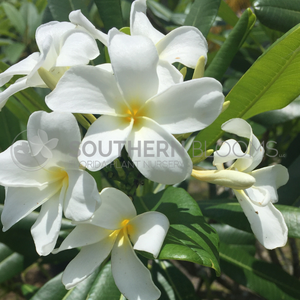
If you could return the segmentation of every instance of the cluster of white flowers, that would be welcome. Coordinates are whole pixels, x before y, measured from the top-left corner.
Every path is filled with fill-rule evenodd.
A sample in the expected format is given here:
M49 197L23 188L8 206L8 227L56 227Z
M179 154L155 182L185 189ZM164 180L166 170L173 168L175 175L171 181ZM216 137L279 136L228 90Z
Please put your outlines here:
M216 153L214 163L220 171L204 171L193 169L192 160L174 135L198 131L210 125L222 111L224 99L221 83L212 78L201 78L185 81L183 76L172 64L177 62L194 69L199 59L206 61L207 43L200 31L193 27L183 26L174 30L165 36L153 27L146 16L146 0L135 0L132 5L130 19L130 36L114 28L106 35L94 27L78 10L69 14L70 22L51 22L38 27L36 34L36 40L39 50L0 74L0 84L4 85L15 75L26 75L0 93L0 109L11 95L28 87L48 87L53 90L46 98L46 104L55 112L49 113L38 111L30 116L27 127L28 141L18 141L0 155L0 184L6 187L6 199L1 219L4 232L41 205L40 213L31 231L39 255L46 255L67 249L81 247L81 251L69 264L63 274L63 282L69 290L88 276L111 254L113 276L120 291L129 299L159 299L160 293L152 281L149 270L139 261L133 249L147 251L157 258L169 227L169 221L162 213L148 212L137 216L131 200L124 193L113 188L106 188L99 194L95 180L85 169L96 172L116 159L124 146L138 170L148 179L163 184L177 184L192 175L200 179L233 187L258 240L269 249L286 244L287 229L281 214L272 204L277 198L276 189L287 181L288 175L283 166L273 166L256 171L252 171L261 161L263 152L250 146L260 144L245 121L239 119L229 120L222 129L251 139L247 154L240 158L231 152L222 157L226 144ZM63 242L58 249L54 250L58 237L63 216L75 222L76 227ZM107 47L111 63L93 66L87 64L99 55L96 39ZM82 141L77 121L72 113L84 114L92 123ZM237 159L229 169L224 170L223 163ZM226 185L224 177L234 183ZM101 115L97 120L93 115ZM231 146L232 139L226 143Z

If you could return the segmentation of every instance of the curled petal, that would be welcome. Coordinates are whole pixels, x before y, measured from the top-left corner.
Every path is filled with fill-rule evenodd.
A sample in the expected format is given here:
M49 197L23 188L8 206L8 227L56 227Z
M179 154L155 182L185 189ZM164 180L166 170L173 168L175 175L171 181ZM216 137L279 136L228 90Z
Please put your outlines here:
M93 24L82 14L80 10L74 10L76 11L72 11L69 15L69 20L74 24L78 25L82 27L88 32L95 38L102 42L103 44L107 46L107 35L99 30L97 30Z
M112 256L111 260L112 272L115 282L121 293L128 299L136 300L140 299L147 300L151 300L158 299L161 293L158 289L154 284L152 280L150 271L146 268L138 258L135 253L129 240L127 234L122 234L123 230L119 235L112 250Z
M6 83L15 75L25 75L29 74L34 67L38 60L40 55L38 52L35 52L28 56L28 57L13 65L6 70L0 74L0 86L2 86Z
M254 177L248 174L241 172L233 170L206 170L198 169L194 168L191 175L201 181L212 183L227 187L234 189L241 190L251 187L255 182Z
M82 170L68 170L68 182L69 182L64 203L64 213L66 217L71 219L75 221L84 221L91 218L96 209L100 206L100 197L98 192L96 183L93 177L88 173Z
M246 153L250 155L251 156L253 160L250 166L249 166L245 169L240 169L240 166L239 169L240 171L249 172L256 168L260 163L262 160L264 154L264 150L256 136L253 134L251 126L245 120L237 118L233 118L235 119L231 119L223 124L221 128L225 131L228 132L232 133L245 138L249 139L249 142L248 147Z
M41 210L37 219L31 229L31 233L35 244L37 253L40 255L45 256L51 253L54 248L59 235L59 233L61 226L63 206L63 202L67 186L67 183L65 182L61 190L48 200L42 205Z
M140 35L145 36L151 39L154 44L155 44L164 37L164 35L153 27L146 15L146 11L147 7L146 4L146 0L137 0L132 3L131 9L130 20L130 25L131 35Z
M147 212L137 216L129 222L127 227L129 236L134 245L135 250L145 251L151 253L156 258L158 255L166 235L169 228L169 222L166 216L161 213L157 212Z
M100 194L102 201L100 208L96 211L91 221L92 224L108 229L114 230L122 228L124 225L121 223L125 220L130 220L136 216L136 211L134 206L131 200L127 195L120 191L114 188L104 188Z
M186 179L192 173L192 164L191 160L183 146L167 131L154 121L148 118L143 117L139 118L127 140L126 149L129 155L136 166L143 175L150 180L164 184L173 184L178 183Z
M245 170L246 168L252 164L252 157L248 154L244 153L241 149L239 142L233 139L230 139L223 142L219 150L214 152L214 159L213 164L218 168L222 167L223 163L238 159L237 160L234 164L233 163L232 169L236 169L239 171Z
M207 58L208 46L205 38L202 34L197 28L190 26L183 26L173 30L169 33L156 44L157 49L160 59L168 62L171 64L175 62L179 62L191 68L195 68L198 60L203 55L206 61Z
M247 196L244 191L240 191L234 190L236 196L250 224L252 230L258 240L264 247L268 249L272 249L284 246L287 241L288 228L280 211L275 208L271 202L264 206L260 206L253 203Z
M256 170L251 172L251 175L255 178L256 182L254 186L261 191L261 195L254 194L250 194L251 192L247 190L247 193L250 199L261 204L267 203L267 202L263 195L268 195L268 199L273 203L277 202L278 198L277 189L282 186L286 184L289 178L289 175L287 170L284 166L280 165L274 165L270 166Z
M62 281L67 290L72 288L92 274L95 269L101 265L101 264L109 254L114 244L115 238L107 237L100 242L90 245L83 247L77 256L69 263L64 272L62 277Z
M5 105L9 97L16 93L29 87L27 83L27 76L24 77L18 80L7 88L4 91L0 92L0 112Z
M63 39L61 48L57 58L55 66L73 66L83 64L83 65L88 64L90 60L95 59L100 53L97 44L95 40L92 36L85 32L74 29L69 31L65 34Z

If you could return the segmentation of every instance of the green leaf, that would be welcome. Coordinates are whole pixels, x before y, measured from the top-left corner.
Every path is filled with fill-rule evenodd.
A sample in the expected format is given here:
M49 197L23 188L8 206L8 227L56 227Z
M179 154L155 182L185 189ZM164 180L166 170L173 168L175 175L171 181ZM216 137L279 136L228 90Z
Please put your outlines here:
M267 299L280 299L291 300L300 299L299 281L294 277L284 271L277 265L264 262L256 259L238 246L231 246L221 243L220 252L221 268L224 273L238 283L247 287Z
M23 256L10 250L7 246L1 243L0 244L0 283L4 282L9 279L20 273L23 269Z
M190 11L185 20L184 25L194 26L198 28L206 38L210 29L217 15L221 0L195 0L195 1L191 7Z
M83 14L87 17L88 17L88 10L85 1L79 0L70 0L66 1L56 0L48 0L48 6L53 17L56 21L69 21L68 17L71 11L80 9Z
M218 247L219 239L214 229L207 223L194 199L183 189L170 187L160 193L142 198L137 198L135 204L140 212L146 209L158 211L166 215L170 223L170 227L161 251L158 259L169 259L189 261L215 269L217 274L220 274L218 259Z
M204 146L207 149L214 147L214 143L222 136L221 124L232 118L240 118L247 119L257 114L270 110L283 108L295 99L300 93L300 86L298 83L300 80L300 74L299 70L300 62L300 25L298 25L275 42L251 67L238 82L227 96L226 100L231 102L229 108L218 117L214 123L200 132L196 137L192 146L188 151L191 157L201 154L201 151L205 151Z
M277 110L268 111L257 115L252 118L252 120L266 127L269 127L287 122L300 117L300 99L296 99L284 108Z
M121 293L120 292L115 284L112 274L111 268L111 264L109 261L101 270L98 274L94 281L94 282L89 292L89 296L88 296L87 300L119 300L120 298Z
M221 1L218 13L219 18L220 17L231 26L235 26L239 19L236 14L229 6L225 1Z
M2 5L3 8L7 16L11 23L21 35L23 35L25 31L26 27L26 25L21 13L11 4L7 2L3 2Z
M66 296L67 291L61 281L61 278L62 274L59 274L53 278L46 283L30 300L47 300L60 299L64 299L65 294Z
M153 261L151 270L152 278L154 283L162 293L160 300L197 300L195 293L193 285L189 279L176 267L171 263L167 261Z
M15 139L20 133L21 131L20 124L17 118L5 107L4 107L0 113L0 126L1 130L0 133L0 150L1 152L5 150L10 146L11 146Z
M224 199L226 200L216 200L200 201L199 205L204 215L205 216L222 223L227 224L238 229L248 232L252 233L250 225L240 205L237 201ZM288 228L288 237L300 238L300 208L283 205L275 205L276 208L282 213Z
M285 185L279 189L278 194L280 200L280 203L282 203L286 205L294 205L299 201L300 197L299 185L300 179L300 171L299 173L300 165L300 156L298 156L298 158L290 165L288 169L289 175L289 180L286 185Z
M255 23L256 19L255 15L252 13L251 9L247 9L243 14L236 25L232 30L230 34L218 52L215 57L206 70L204 74L205 77L212 77L220 81L238 51L243 44Z
M264 25L272 29L277 30L284 32L288 31L293 27L300 23L300 1L293 1L271 0L258 0L253 3L254 10L260 22Z
M118 30L124 26L123 21L123 19L121 7L121 1L119 0L94 0L95 3L98 9L99 13L104 25L105 30L108 31L115 26Z
M4 52L7 59L12 64L16 63L19 59L26 47L26 45L22 43L13 43L4 48Z

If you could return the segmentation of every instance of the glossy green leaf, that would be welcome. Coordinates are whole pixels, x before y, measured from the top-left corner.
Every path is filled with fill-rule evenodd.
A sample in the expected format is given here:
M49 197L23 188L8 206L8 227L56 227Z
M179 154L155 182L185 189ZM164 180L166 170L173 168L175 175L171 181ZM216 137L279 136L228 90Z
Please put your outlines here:
M267 299L276 299L295 300L300 298L299 280L282 270L280 266L262 261L256 259L238 246L232 246L221 243L220 252L221 268L224 273L238 283L247 287Z
M198 28L202 33L205 37L206 37L217 15L221 0L195 0L192 6L191 7L190 11L185 20L184 25L194 26Z
M170 223L170 227L161 251L158 259L164 259L185 260L209 267L214 268L218 275L220 272L218 258L218 248L219 238L215 231L205 220L196 202L185 190L178 188L170 188L157 194L136 199L135 204L138 207L139 213L146 209L159 211L167 216Z
M108 31L112 28L115 27L119 29L123 27L124 26L123 21L123 19L121 7L121 1L119 0L94 0L95 3L98 9L101 19L103 22L105 30Z
M232 30L228 37L218 52L215 57L206 70L204 74L205 77L212 77L220 81L238 51L243 44L255 23L256 19L255 15L252 13L251 9L247 9L243 14L236 25Z
M195 293L193 285L189 279L176 267L171 263L167 261L159 261L155 260L152 264L151 270L152 278L154 283L162 293L159 299L162 300L197 300Z
M222 135L221 125L229 119L238 117L246 119L263 112L270 110L283 108L295 99L300 93L300 85L298 84L300 80L300 25L298 25L273 44L251 67L238 82L227 96L226 100L230 101L230 105L228 109L219 116L214 123L207 128L201 131L196 137L192 146L189 151L190 156L193 157L198 155L207 148L214 147L214 144Z
M253 3L254 10L260 22L264 25L272 29L281 31L285 32L289 30L300 22L300 1L293 1L271 0L258 0Z
M64 299L65 294L66 296L67 291L61 281L61 278L62 274L59 274L53 278L46 283L30 300L47 300L60 299Z
M237 201L229 199L231 200L216 200L200 201L199 205L204 215L205 216L222 223L227 224L238 229L248 232L252 233L249 222L244 214L242 209L240 205ZM283 205L278 204L274 206L279 210L280 210L283 215L288 228L288 237L300 238L300 208ZM279 203L282 201L279 199Z
M2 243L0 243L0 283L4 282L9 279L20 273L23 269L23 256L17 253L15 253Z
M2 5L3 8L7 16L11 23L15 28L21 35L24 34L26 27L26 25L21 13L11 4L7 2L3 2Z
M109 261L101 270L96 277L90 290L88 295L87 300L119 300L121 295L121 294L116 285L115 284L112 274L111 269L111 264Z
M6 56L6 57L9 61L12 64L16 63L20 58L22 54L26 47L26 45L22 43L13 43L9 45L3 50Z
M86 4L86 2L81 0L70 0L66 1L56 0L48 0L48 6L53 17L56 21L69 21L68 17L71 11L80 9L83 14L87 17L88 17L88 10Z

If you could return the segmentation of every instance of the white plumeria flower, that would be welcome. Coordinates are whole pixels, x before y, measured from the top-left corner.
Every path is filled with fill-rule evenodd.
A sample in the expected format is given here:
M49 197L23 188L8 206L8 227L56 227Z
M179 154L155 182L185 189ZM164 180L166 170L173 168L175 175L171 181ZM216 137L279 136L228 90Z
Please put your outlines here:
M92 29L93 25L79 12L74 12L78 19L81 18L82 20L81 24L86 26L84 28L69 22L61 22L53 21L42 25L37 28L36 35L36 42L40 52L36 52L14 65L10 67L4 72L0 74L0 86L2 86L10 80L15 75L26 75L10 85L7 89L0 93L0 109L4 106L10 96L28 87L48 87L37 72L41 67L49 72L57 82L69 67L77 65L84 65L88 64L90 60L94 59L100 54L94 37L96 28L90 34L85 28Z
M82 247L80 252L69 264L63 273L62 280L67 289L71 289L86 278L95 271L108 256L111 252L111 259L112 273L116 284L122 294L129 300L154 300L160 298L160 292L154 284L149 271L137 257L134 250L144 251L150 253L156 258L159 254L162 245L169 228L169 222L166 216L161 213L152 211L137 215L135 208L129 197L119 190L112 188L106 188L100 194L102 201L102 205L95 213L89 222L80 223L75 228L67 237L58 249L53 251L53 253L72 248Z
M54 139L49 140L46 132L42 130L38 130L38 134L37 136L33 136L30 141L32 153L32 156L37 156L40 152L44 158L52 158L52 152L51 150L55 148L57 146L58 140L57 138L52 138Z
M284 246L287 241L287 236L288 230L281 212L272 205L278 201L277 189L281 186L287 183L289 177L287 169L281 165L274 165L255 170L254 169L259 165L263 158L264 150L256 136L253 135L251 126L243 119L236 118L228 121L222 125L222 130L249 139L249 144L246 153L243 153L238 142L232 139L225 141L219 150L214 153L214 160L213 164L220 170L224 170L223 164L232 160L236 160L228 169L245 173L254 178L253 184L251 187L243 189L233 189L234 192L244 212L250 223L253 232L261 244L268 249L272 249ZM226 176L230 177L230 171L228 171Z
M95 180L86 171L82 170L74 152L78 153L78 147L81 141L79 128L73 114L57 112L50 113L42 112L34 112L29 119L27 129L28 141L18 141L5 151L0 154L0 184L6 187L6 197L1 219L3 226L3 231L7 231L12 226L38 207L42 206L38 217L31 230L37 252L41 255L48 255L54 248L60 230L63 212L66 217L76 221L81 221L89 219L100 204L100 199ZM41 132L45 132L50 141L57 140L56 145L52 145L51 151L52 155L46 160L40 152L33 157L31 140ZM16 151L22 146L23 153L22 160L18 160ZM26 168L22 163L26 161Z
M46 97L47 104L51 109L72 112L99 114L103 115L91 125L80 147L79 161L87 168L92 171L99 170L117 158L124 144L129 155L141 173L153 181L165 184L172 184L180 182L188 177L191 173L192 163L190 158L182 146L172 135L200 130L211 124L221 112L224 99L221 83L211 78L202 78L173 85L159 93L160 80L157 71L157 67L159 59L155 46L148 38L140 36L128 36L113 28L109 33L109 43L108 48L114 74L104 69L91 66L80 66L71 68L60 81L54 91Z
M198 60L203 55L207 59L208 44L205 38L197 28L192 26L182 26L175 29L166 35L163 34L153 27L146 15L146 0L137 0L132 3L130 18L130 27L131 35L141 35L150 38L155 45L160 59L171 64L175 62L179 62L191 68L195 68Z

